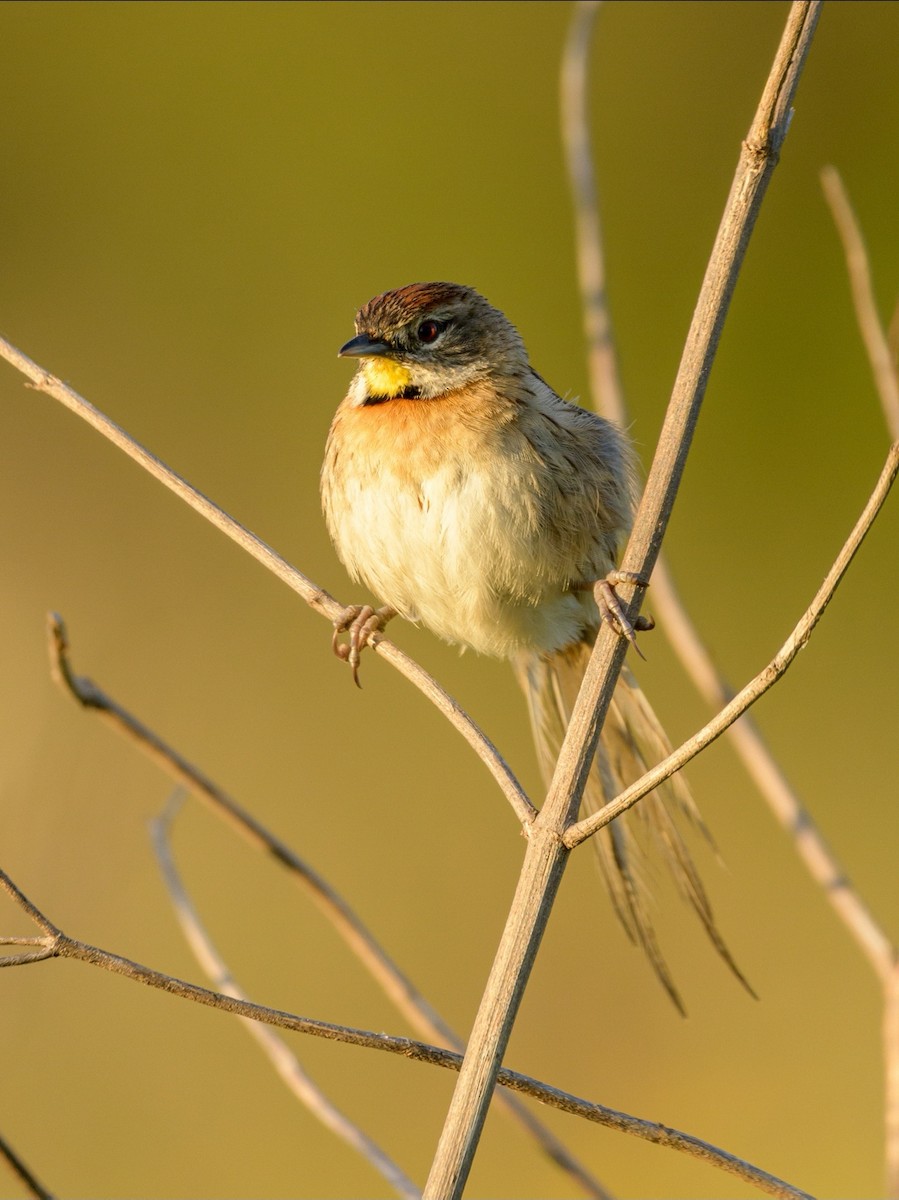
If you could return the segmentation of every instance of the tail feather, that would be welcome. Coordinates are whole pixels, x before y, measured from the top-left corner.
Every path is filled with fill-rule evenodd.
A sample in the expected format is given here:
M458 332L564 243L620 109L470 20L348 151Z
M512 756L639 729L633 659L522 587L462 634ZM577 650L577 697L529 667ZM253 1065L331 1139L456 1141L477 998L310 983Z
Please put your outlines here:
M598 753L584 791L583 808L586 813L597 811L671 751L670 743L633 675L624 667L606 718ZM597 852L599 867L617 916L631 940L642 946L660 983L681 1013L685 1009L660 949L649 912L650 891L646 881L646 856L627 813L602 829L592 840ZM733 959L715 923L708 898L675 817L680 815L715 848L685 780L678 773L643 799L636 808L666 862L679 891L694 910L714 947L747 992L755 994ZM585 642L551 655L522 654L514 665L528 704L540 768L547 785L553 773L591 649Z

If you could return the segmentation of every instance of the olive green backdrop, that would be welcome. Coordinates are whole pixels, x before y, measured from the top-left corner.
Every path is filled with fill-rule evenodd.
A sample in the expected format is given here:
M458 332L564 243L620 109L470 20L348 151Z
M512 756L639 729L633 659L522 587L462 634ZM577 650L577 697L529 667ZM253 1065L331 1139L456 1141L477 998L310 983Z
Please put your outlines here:
M0 329L344 602L366 598L348 583L321 527L316 484L325 433L352 366L335 358L357 307L377 291L442 277L475 285L519 325L538 369L565 395L586 394L569 204L557 133L557 67L571 9L564 3L7 3L0 6ZM330 651L330 628L286 589L95 434L3 365L0 491L2 865L67 932L180 976L203 979L177 929L150 850L146 825L171 792L166 778L51 685L43 646L44 612L56 607L69 622L75 661L317 865L359 910L421 988L463 1033L469 1028L514 887L523 847L513 818L482 767L420 695L372 655L359 693ZM587 1097L697 1133L824 1196L877 1194L882 1183L878 986L723 742L689 773L727 867L698 847L723 929L762 998L755 1004L729 978L678 899L660 882L659 926L691 1014L680 1020L616 925L585 850L569 870L508 1054L509 1064ZM851 312L841 252L819 190L818 169L830 161L842 170L864 225L885 314L896 300L899 173L899 6L880 2L826 5L785 147L740 282L667 544L682 591L723 669L739 683L769 660L812 596L877 477L888 442ZM383 1196L384 1182L299 1108L233 1020L72 962L4 972L0 1129L60 1196ZM648 462L732 171L788 11L784 3L608 3L598 25L591 90L613 305L637 444ZM887 508L806 653L756 714L776 753L888 931L896 932L899 496ZM368 1028L410 1032L290 881L192 803L176 828L177 857L203 915L243 986L262 1003ZM421 1181L453 1087L449 1075L374 1053L292 1038L316 1078ZM547 1118L620 1197L749 1196L740 1184L682 1157L549 1112ZM539 787L522 702L506 666L458 653L399 623L390 635L438 676L495 739L535 796ZM472 1179L471 1195L536 1197L578 1194L501 1113L492 1115ZM646 638L639 675L675 739L686 736L708 716L658 633ZM6 901L2 929L30 932Z

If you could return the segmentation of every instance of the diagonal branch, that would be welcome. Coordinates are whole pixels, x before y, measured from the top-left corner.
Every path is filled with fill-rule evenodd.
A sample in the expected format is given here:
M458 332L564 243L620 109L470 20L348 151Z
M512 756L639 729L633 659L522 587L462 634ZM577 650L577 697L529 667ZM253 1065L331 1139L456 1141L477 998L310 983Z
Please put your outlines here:
M825 167L821 173L822 186L836 226L842 240L857 321L871 367L890 437L899 440L899 377L888 337L879 318L864 241L847 194L839 174L834 167Z
M278 1028L392 1054L453 1071L460 1071L462 1055L410 1039L314 1020L226 995L165 974L68 936L51 923L24 895L4 871L0 870L0 890L6 891L47 933L45 940L51 957L71 958L104 969L187 1000ZM526 1075L502 1067L499 1080L502 1086L533 1097L548 1106L585 1118L597 1124L687 1154L757 1186L765 1194L788 1200L814 1200L808 1193L711 1144L667 1126L638 1118L562 1091ZM0 967L12 964L6 959L0 958Z
M799 652L804 648L888 495L899 469L899 441L891 446L877 483L863 511L811 604L771 662L750 681L733 700L699 731L675 750L634 784L595 813L567 829L563 837L564 844L572 849L622 814L687 763L719 736L783 676ZM834 880L831 886L840 886L841 880Z
M590 366L591 389L596 409L625 428L631 423L619 373L605 285L604 255L599 222L597 196L587 110L587 56L593 21L599 6L594 0L583 0L575 8L564 69L562 118L563 138L569 150L568 169L576 215L576 250ZM745 717L726 730L746 770L783 828L793 836L799 856L880 976L892 976L896 950L851 883L812 818L785 777L752 719ZM822 174L825 191L843 240L859 325L862 330L891 437L899 440L899 390L890 342L879 322L863 240L837 172L830 167ZM717 709L731 701L733 690L717 669L677 592L663 553L659 555L652 579L653 608L683 666L705 701ZM897 1181L894 1191L899 1195L899 1152L897 1148ZM589 336L596 327L605 330L603 337Z
M376 983L414 1029L431 1040L462 1050L463 1042L394 961L357 914L323 876L202 771L89 678L75 673L70 662L68 635L62 617L52 612L46 621L51 674L59 686L85 709L96 712L114 731L129 740L169 776L195 796L254 848L270 855L303 888ZM562 1169L570 1173L587 1194L599 1200L608 1200L608 1192L543 1122L514 1097L504 1093L500 1102L537 1142L541 1149ZM19 957L33 962L51 955L45 948Z
M545 803L532 827L516 894L475 1022L462 1068L424 1194L427 1200L460 1198L472 1164L503 1055L567 861L568 850L561 839L567 826L574 821L627 645L606 622L599 633L572 715ZM820 1L798 0L791 5L786 27L740 158L701 289L650 474L621 567L636 579L649 579L674 502L729 303L759 209L788 127L792 101L820 11ZM636 584L621 586L627 616L633 625L640 608Z
M154 477L296 592L313 610L334 622L346 611L336 599L315 584L247 529L136 441L120 427L67 385L34 362L4 338L0 337L0 356L25 375L34 389L46 393L85 421L135 461ZM421 667L389 640L375 634L370 644L425 695L462 735L488 768L523 825L527 828L537 812L495 746L449 694Z
M885 1128L887 1195L899 1199L899 967L896 948L843 870L810 814L786 778L753 720L746 716L726 730L741 761L777 820L792 838L799 857L879 977L884 989ZM605 285L605 269L587 111L587 56L597 2L584 0L576 5L563 71L562 135L568 150L568 170L575 210L577 259L594 407L626 428L629 418L620 379ZM879 319L864 240L841 179L833 167L821 172L824 191L843 243L857 321L862 334L890 437L899 440L898 305L886 332ZM659 556L653 576L653 607L682 665L710 707L726 706L733 690L718 670L680 598L663 554Z
M848 878L812 818L785 777L752 719L745 718L726 729L747 771L783 828L791 835L800 858L879 977L884 990L883 1040L885 1067L885 1147L887 1196L899 1198L899 965L896 948ZM630 423L619 374L605 285L605 269L587 111L587 56L597 2L585 0L576 6L563 67L562 120L575 213L577 258L592 392L596 408L625 428ZM864 241L842 181L833 167L822 171L822 186L843 243L857 321L868 355L890 437L899 439L899 377L896 353L899 307L895 311L890 332L885 331L879 318ZM716 707L725 706L733 692L716 668L678 594L664 557L660 554L653 577L654 608L682 665L708 703Z
M888 431L893 438L899 436L899 370L889 332L885 330L879 318L864 241L848 196L837 171L831 167L822 171L822 185L842 241L849 275L857 323L865 345ZM874 931L879 937L878 953L868 955L882 982L884 1001L882 1039L884 1058L884 1110L886 1194L893 1200L899 1199L899 952L858 901L847 910L843 918L864 948L871 939L869 925L874 924Z
M53 1194L43 1186L34 1174L4 1138L0 1135L0 1158L4 1158L19 1181L27 1188L29 1194L40 1200L54 1200Z
M624 430L629 424L609 308L600 211L593 161L588 113L588 80L590 41L602 0L576 0L564 50L560 78L560 106L561 130L573 203L577 263L591 392L599 409Z

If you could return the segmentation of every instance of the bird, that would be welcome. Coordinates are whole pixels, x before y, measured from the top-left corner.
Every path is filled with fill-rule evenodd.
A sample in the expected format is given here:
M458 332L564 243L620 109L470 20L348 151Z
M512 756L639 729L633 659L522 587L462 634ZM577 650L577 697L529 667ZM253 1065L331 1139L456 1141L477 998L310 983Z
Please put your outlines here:
M473 288L449 282L422 282L385 292L368 301L355 315L355 334L338 353L359 363L328 432L320 483L324 520L338 556L354 581L367 587L382 605L351 605L335 624L334 651L351 664L357 684L360 650L397 614L463 649L509 660L525 695L540 769L548 787L600 623L609 619L629 641L635 638L614 593L617 556L630 528L637 489L636 457L627 434L613 423L558 395L532 366L522 337L507 317ZM647 879L649 843L654 844L719 954L750 992L720 933L681 827L690 824L710 838L686 783L679 773L642 800L638 813L620 816L591 839L615 913L629 938L643 949L656 976L679 1011L686 1012L654 930ZM628 667L619 678L584 792L582 811L595 812L669 752L671 743ZM638 617L636 630L652 627Z

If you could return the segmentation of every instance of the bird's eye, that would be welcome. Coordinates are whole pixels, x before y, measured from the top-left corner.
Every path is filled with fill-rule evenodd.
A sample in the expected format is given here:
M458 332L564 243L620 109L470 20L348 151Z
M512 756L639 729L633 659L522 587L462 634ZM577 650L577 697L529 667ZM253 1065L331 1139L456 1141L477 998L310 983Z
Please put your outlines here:
M445 327L445 322L434 320L426 320L419 325L417 331L417 336L419 341L425 344L430 344L434 342Z

